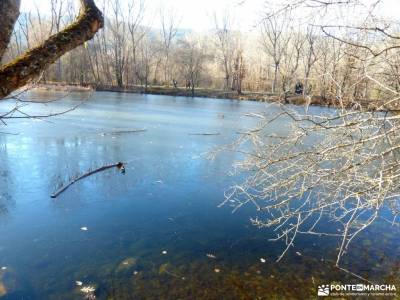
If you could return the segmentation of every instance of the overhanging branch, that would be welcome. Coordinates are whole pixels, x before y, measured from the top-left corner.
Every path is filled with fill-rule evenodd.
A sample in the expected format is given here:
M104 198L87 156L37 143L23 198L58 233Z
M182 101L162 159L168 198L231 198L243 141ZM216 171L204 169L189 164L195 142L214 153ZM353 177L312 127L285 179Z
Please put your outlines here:
M63 30L51 36L40 45L28 51L11 62L0 68L0 100L19 88L25 85L31 80L40 75L40 73L64 54L82 44L86 41L91 39L99 29L103 27L104 22L102 14L95 4L93 0L80 0L81 4L81 9L77 20Z

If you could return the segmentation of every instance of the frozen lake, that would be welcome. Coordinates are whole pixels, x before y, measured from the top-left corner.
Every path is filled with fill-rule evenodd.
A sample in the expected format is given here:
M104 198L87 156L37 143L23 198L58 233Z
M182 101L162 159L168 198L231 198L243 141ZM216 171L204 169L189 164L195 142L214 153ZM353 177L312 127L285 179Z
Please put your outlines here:
M82 286L94 286L97 299L236 299L307 298L316 297L317 285L334 282L359 283L358 279L334 268L338 242L329 238L300 237L281 263L274 262L284 248L282 243L268 241L274 232L253 227L248 219L256 214L254 207L245 207L232 215L230 206L216 207L224 200L224 191L239 178L228 175L233 163L241 158L241 154L225 151L212 160L206 158L206 153L219 145L229 144L239 138L237 133L255 125L256 119L243 116L247 113L279 109L255 102L97 92L84 104L72 112L43 121L27 119L13 120L0 130L19 135L0 134L0 268L0 299L83 299ZM392 283L399 278L400 254L399 227L386 231L388 225L379 223L359 236L343 260L344 265L372 280L377 279L383 283ZM127 162L125 175L112 168L76 183L55 199L49 197L62 183L88 170L119 161ZM75 94L49 105L35 105L31 109L43 114L62 110L74 105L81 97ZM219 133L219 135L191 135L194 133ZM145 128L144 132L131 133L123 132ZM277 132L285 125L276 123ZM313 112L317 113L320 108L312 107Z

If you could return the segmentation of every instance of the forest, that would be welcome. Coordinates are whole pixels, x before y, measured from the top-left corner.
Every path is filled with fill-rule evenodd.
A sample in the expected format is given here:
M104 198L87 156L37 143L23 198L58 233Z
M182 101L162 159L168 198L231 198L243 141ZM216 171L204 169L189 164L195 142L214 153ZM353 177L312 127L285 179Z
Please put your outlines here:
M193 89L204 88L236 93L249 92L259 92L277 96L281 100L286 100L287 96L295 92L295 85L300 83L302 87L300 93L311 98L307 101L325 105L368 106L376 108L386 100L388 89L398 92L400 88L399 71L399 54L397 50L396 22L386 25L387 20L374 15L379 12L378 2L374 6L353 1L348 4L332 3L328 5L321 2L319 13L306 1L301 1L289 9L271 9L267 2L252 31L241 31L237 16L242 7L233 4L222 11L211 10L206 21L212 29L204 31L181 28L179 13L171 7L162 7L156 11L153 25L149 26L144 20L148 13L146 0L127 1L115 0L102 0L97 4L105 17L105 26L92 40L73 50L61 58L42 75L41 82L54 82L102 87L130 88L141 87L145 90L152 87L167 87ZM44 12L36 4L36 9L21 14L15 27L10 46L2 61L6 62L39 44L45 39L73 21L76 13L75 1L50 0L51 10ZM361 15L371 9L375 9L365 19L346 21L339 25L328 22L358 11Z

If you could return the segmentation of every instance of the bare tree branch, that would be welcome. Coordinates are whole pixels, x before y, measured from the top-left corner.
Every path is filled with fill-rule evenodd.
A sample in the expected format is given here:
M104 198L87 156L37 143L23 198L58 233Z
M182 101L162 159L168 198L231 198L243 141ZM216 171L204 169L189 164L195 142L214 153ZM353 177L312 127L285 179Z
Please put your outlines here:
M52 63L67 52L82 44L93 37L96 32L103 26L103 17L101 13L97 8L93 0L81 0L81 11L76 21L60 32L50 37L43 43L37 47L30 50L10 63L0 68L0 99L5 97L17 89L25 85L31 80L37 76Z

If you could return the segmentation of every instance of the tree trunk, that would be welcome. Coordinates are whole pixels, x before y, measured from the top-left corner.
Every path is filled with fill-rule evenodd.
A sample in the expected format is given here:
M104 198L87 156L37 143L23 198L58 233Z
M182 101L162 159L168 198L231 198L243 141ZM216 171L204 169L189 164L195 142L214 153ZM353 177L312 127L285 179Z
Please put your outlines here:
M272 87L272 94L275 94L276 90L277 81L278 71L278 66L279 65L275 64L274 73L274 77Z
M0 62L9 43L13 31L14 25L19 15L20 0L0 0L0 15L1 13L0 22Z
M49 65L53 63L64 54L82 44L86 41L91 39L99 29L103 27L104 20L102 15L96 6L93 0L80 0L81 4L81 11L76 21L63 30L51 36L40 45L28 51L24 54L20 56L10 63L0 68L0 100L19 88L25 85L31 80L40 75Z

